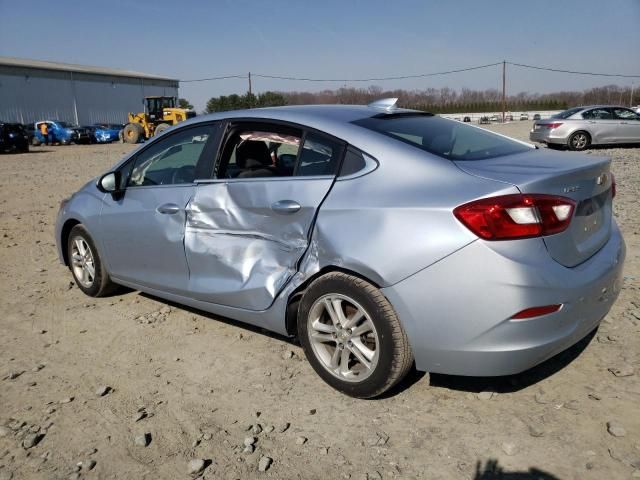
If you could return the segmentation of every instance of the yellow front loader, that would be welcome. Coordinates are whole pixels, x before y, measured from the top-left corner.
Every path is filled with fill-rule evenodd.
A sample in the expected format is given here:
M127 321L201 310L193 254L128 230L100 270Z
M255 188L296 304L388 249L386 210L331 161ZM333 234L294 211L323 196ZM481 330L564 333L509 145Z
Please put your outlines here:
M176 97L159 97L145 97L145 111L138 113L129 113L128 118L128 122L125 126L123 132L123 138L125 142L134 144L143 139L146 140L154 136L159 134L170 127L195 116L194 111L176 107Z

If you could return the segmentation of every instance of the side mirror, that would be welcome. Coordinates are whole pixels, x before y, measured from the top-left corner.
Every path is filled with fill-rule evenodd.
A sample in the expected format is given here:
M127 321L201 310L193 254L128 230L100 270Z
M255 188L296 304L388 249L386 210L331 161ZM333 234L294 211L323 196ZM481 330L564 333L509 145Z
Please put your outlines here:
M117 193L121 191L120 187L121 175L119 171L105 173L97 182L97 187L101 192L106 193Z

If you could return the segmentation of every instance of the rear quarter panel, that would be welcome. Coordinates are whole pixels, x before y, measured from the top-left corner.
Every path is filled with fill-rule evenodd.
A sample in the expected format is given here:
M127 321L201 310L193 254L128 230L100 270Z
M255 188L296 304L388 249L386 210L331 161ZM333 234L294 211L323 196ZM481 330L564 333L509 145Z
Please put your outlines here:
M319 211L309 251L303 268L318 270L332 265L357 272L380 286L392 285L478 239L469 230L457 221L452 212L455 207L471 200L492 194L517 193L517 189L509 184L477 178L463 172L448 160L433 156L401 142L390 139L385 147L369 152L379 163L379 167L369 174L351 179L337 180Z

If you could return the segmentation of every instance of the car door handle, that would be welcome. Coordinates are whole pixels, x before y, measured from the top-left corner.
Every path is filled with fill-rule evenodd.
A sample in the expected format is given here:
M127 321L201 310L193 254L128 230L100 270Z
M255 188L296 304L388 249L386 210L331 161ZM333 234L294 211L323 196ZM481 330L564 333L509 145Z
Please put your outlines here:
M301 209L301 205L295 201L289 200L281 200L271 205L272 210L277 213L284 214L290 214L295 213Z
M179 206L175 204L171 203L167 203L162 205L157 208L157 211L162 214L173 214L177 213L181 210Z

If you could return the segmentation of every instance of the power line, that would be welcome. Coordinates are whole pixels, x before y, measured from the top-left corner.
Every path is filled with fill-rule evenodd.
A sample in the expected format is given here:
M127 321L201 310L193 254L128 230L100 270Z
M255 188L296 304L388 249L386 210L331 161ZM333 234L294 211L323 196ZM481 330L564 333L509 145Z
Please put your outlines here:
M361 78L317 78L251 73L250 76L269 79L292 81L319 82L345 82L349 83L381 81L388 81L421 78L446 75L488 68L500 65L507 64L512 66L537 70L580 75L625 78L640 78L640 75L612 73L590 72L568 70L542 66L538 66L512 62L501 62L503 61L482 65L437 72L395 76L383 77ZM188 83L210 81L229 79L248 79L250 75L244 74L236 74L232 75L228 75L205 78L184 80L180 80L180 83Z
M567 70L548 67L535 66L531 65L517 63L511 62L506 62L507 64L519 67L540 70L563 73L594 76L612 77L627 78L640 78L640 75L625 74L609 73L604 73L588 72Z
M349 79L343 78L339 79L331 78L312 78L285 76L262 74L251 74L254 76L263 78L274 79L299 81L318 82L363 82L380 81L399 80L415 78L420 78L443 75L475 70L496 66L502 64L502 62L497 62L495 63L440 72L424 73L420 74L372 78Z
M180 83L186 83L199 82L216 80L231 79L243 79L247 78L247 75L228 75L224 76L220 76L207 78L195 79L183 80L179 80Z

